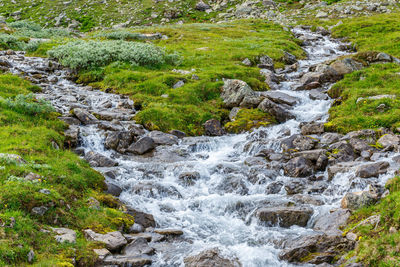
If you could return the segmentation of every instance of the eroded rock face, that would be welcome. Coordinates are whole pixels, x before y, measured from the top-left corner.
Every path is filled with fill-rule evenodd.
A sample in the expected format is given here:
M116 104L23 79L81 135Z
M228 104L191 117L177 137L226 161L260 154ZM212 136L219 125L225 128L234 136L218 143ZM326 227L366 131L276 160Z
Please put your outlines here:
M194 256L190 256L185 258L184 261L186 267L207 267L214 266L235 267L240 267L243 265L236 259L228 259L221 256L221 253L219 249L216 248L204 251L199 254Z
M278 225L281 227L289 227L293 225L296 225L304 227L306 226L308 221L313 213L313 209L306 207L273 207L271 208L263 208L259 209L256 213L257 218L262 222L267 224L271 226Z

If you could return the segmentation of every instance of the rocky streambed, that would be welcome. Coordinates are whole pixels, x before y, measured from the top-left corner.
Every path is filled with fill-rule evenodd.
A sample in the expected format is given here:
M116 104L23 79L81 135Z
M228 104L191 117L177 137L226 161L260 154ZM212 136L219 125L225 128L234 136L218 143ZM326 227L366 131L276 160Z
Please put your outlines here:
M88 239L106 242L107 249L96 250L99 256L98 265L140 266L150 264L154 266L286 266L293 264L329 264L340 254L353 248L357 237L350 235L343 237L339 228L356 208L376 201L387 193L383 186L399 167L399 136L384 129L380 132L365 130L349 133L345 135L324 132L323 123L328 119L328 111L333 101L325 92L345 74L361 68L362 64L352 59L336 59L349 53L349 45L330 38L329 33L321 29L313 33L306 27L297 27L292 32L303 41L308 58L304 60L297 60L287 53L286 60L288 65L285 69L275 70L269 56L260 58L260 69L272 91L255 93L245 82L226 79L222 94L225 104L232 109L232 120L238 107L257 107L274 115L280 124L237 135L187 137L181 132L164 133L156 131L149 132L132 120L135 112L132 101L123 96L106 93L73 83L69 78L70 73L55 62L47 59L27 57L22 53L2 52L1 57L3 68L26 77L44 90L36 96L50 101L68 125L66 145L72 148L105 176L108 184L108 191L129 206L128 212L135 216L135 223L128 233L114 232L103 235L88 229L84 234ZM208 121L206 131L211 135L220 135L224 132L216 121ZM372 62L389 62L397 60L383 53L374 55L368 60Z

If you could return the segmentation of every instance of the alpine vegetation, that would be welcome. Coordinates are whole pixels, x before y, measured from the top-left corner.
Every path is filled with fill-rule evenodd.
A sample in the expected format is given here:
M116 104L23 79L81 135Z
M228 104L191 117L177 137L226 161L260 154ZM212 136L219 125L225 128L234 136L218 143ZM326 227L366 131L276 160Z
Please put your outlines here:
M144 66L159 66L165 64L178 64L178 56L174 54L168 55L163 49L151 44L144 43L123 41L119 40L103 41L88 41L78 40L56 47L48 52L49 56L58 60L63 65L73 69L87 69L93 67L100 67L116 61L125 62L135 65Z

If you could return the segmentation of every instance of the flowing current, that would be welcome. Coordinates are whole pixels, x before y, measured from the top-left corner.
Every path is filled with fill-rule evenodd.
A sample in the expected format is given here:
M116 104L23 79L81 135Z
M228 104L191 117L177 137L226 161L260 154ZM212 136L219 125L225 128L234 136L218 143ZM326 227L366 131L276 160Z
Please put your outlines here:
M283 186L272 193L266 194L266 187L274 185L283 185L295 179L305 179L286 177L282 169L274 161L268 162L261 157L257 157L261 151L269 150L281 153L281 140L300 132L300 122L326 122L332 100L311 100L308 91L297 91L293 89L299 85L301 75L317 64L348 54L340 49L341 43L327 36L296 28L293 33L300 38L307 39L304 48L308 55L307 59L298 61L299 67L294 71L280 71L286 78L276 89L300 100L290 111L296 118L284 123L266 128L262 128L250 133L217 137L188 137L181 139L177 145L157 147L151 156L123 155L104 147L107 131L118 129L127 129L134 114L131 101L125 97L94 90L71 82L67 77L68 71L57 69L49 74L48 67L51 62L47 59L25 57L22 53L1 56L9 61L12 66L12 72L25 75L44 89L38 96L51 102L57 111L68 117L71 109L80 108L119 120L118 127L109 122L104 122L102 128L96 124L79 126L80 148L86 153L94 151L113 159L119 164L115 167L96 167L108 179L122 188L121 200L134 208L153 215L159 228L181 229L185 234L175 241L159 243L150 245L156 248L152 266L183 266L184 257L197 254L203 250L217 247L225 257L236 258L245 266L291 266L286 262L280 261L278 255L290 240L305 235L311 235L315 232L312 228L316 218L340 206L340 201L346 192L366 190L369 183L383 184L393 175L396 165L391 159L394 154L389 154L382 156L392 164L388 173L377 178L363 179L355 177L354 170L338 174L329 183L327 172L316 173L322 178L317 182L308 182L307 185L316 187L324 182L327 186L321 190L309 191L295 195L288 195ZM271 208L292 205L305 198L309 199L300 206L312 207L313 214L306 227L294 226L287 228L260 223L255 216L256 210L263 207ZM191 185L183 184L178 177L185 172L201 174L198 180ZM329 89L328 84L321 91Z

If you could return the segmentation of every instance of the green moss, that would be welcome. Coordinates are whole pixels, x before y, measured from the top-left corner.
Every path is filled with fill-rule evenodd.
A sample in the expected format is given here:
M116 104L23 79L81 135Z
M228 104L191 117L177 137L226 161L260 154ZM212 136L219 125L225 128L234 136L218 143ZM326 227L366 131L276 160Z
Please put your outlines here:
M225 129L229 132L234 133L238 133L246 131L250 131L252 129L267 126L275 122L275 119L269 114L262 111L258 109L240 109L234 121L225 124Z

